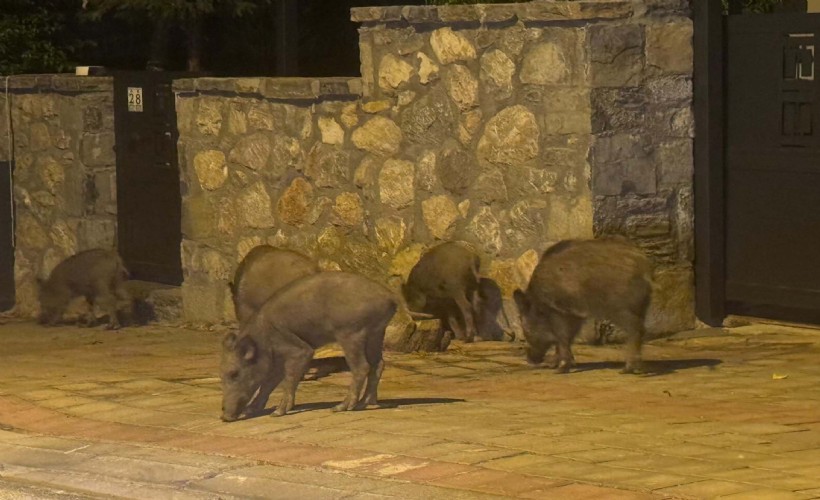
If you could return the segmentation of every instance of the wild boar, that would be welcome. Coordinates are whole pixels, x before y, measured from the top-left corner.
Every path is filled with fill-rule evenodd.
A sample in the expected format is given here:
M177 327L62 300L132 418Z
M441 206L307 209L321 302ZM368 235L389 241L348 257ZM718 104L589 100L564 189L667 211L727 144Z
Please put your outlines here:
M118 329L121 325L118 316L118 300L130 301L129 296L123 285L129 276L120 257L114 250L93 249L80 252L60 262L52 271L48 279L44 280L38 279L38 292L41 311L38 319L41 324L53 325L60 321L67 306L76 297L84 296L88 304L88 312L84 323L89 326L95 322L94 307L96 305L108 314L108 329Z
M298 279L319 272L318 264L308 257L298 252L266 245L262 245L254 248L249 252L238 266L233 280L230 284L237 319L240 325L246 323L261 307L268 299L285 286Z
M533 274L526 292L519 289L514 292L514 298L520 313L525 336L528 344L527 355L529 363L541 364L548 349L556 345L557 372L566 373L574 364L571 345L586 318L608 320L622 328L628 335L623 373L634 373L640 371L642 341L645 330L644 324L652 290L652 264L646 255L636 246L624 238L611 237L592 240L564 240L545 251Z
M352 381L345 399L334 407L334 411L345 411L377 404L377 388L384 367L382 353L385 330L397 307L398 301L390 290L360 275L335 271L315 274L296 281L273 296L239 332L227 334L223 342L221 373L223 393L222 420L229 422L237 419L242 413L253 414L263 410L271 392L281 383L283 387L283 396L273 415L280 416L293 409L297 385L304 375L316 349L331 342L337 342L341 347L352 375Z
M439 319L454 332L457 338L472 342L476 334L476 322L479 284L480 280L479 273L480 261L479 257L463 245L456 242L445 242L427 251L411 271L406 283L402 285L402 292L411 315L419 319L426 319L431 316Z

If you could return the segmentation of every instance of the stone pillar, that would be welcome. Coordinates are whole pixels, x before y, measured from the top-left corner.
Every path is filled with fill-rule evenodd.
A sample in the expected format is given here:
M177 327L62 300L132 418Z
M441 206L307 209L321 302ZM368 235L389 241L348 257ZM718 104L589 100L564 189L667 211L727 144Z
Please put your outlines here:
M116 234L116 194L112 80L108 78L61 75L16 76L10 79L11 101L15 152L14 195L16 210L15 274L17 311L25 315L33 315L37 310L35 278L45 278L59 261L81 250L97 247L113 248Z

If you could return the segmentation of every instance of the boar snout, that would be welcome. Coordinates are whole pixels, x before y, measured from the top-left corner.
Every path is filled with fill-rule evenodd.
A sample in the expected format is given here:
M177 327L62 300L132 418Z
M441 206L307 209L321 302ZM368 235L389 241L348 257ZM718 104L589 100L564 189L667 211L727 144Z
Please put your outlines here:
M534 366L540 365L544 362L546 354L547 349L545 348L535 347L529 346L526 351L526 355L527 361L529 365Z
M238 420L238 415L231 415L227 413L226 413L223 408L223 411L220 417L220 419L224 422L233 422L237 420Z

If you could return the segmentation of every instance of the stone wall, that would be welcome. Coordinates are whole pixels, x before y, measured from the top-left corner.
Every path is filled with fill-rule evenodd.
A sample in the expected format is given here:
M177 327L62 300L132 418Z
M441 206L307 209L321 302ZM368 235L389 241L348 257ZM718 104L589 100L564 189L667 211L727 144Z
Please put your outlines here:
M46 277L59 261L80 250L96 247L113 248L116 232L116 196L114 138L113 90L111 78L79 77L66 75L11 76L9 84L13 130L14 168L14 196L16 207L16 237L15 260L16 306L18 312L25 315L33 314L37 308L35 277ZM9 155L5 143L0 149L0 154ZM2 142L7 143L4 132Z
M183 299L188 320L219 321L232 316L227 284L237 263L251 247L264 242L298 249L318 258L324 267L357 271L397 287L424 249L443 239L460 239L473 243L483 256L482 269L508 294L526 283L541 251L559 239L617 233L626 234L647 250L660 266L650 329L656 332L687 328L693 325L692 232L692 116L691 112L692 28L686 0L615 1L541 2L506 5L394 7L353 9L353 20L361 24L362 79L201 79L176 82L181 167L183 171Z

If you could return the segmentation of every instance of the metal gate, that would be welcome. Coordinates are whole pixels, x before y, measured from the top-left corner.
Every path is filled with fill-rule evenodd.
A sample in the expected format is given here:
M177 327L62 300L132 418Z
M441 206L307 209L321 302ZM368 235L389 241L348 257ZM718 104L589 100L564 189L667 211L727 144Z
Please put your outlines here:
M820 323L820 135L820 74L816 74L815 48L820 40L820 14L766 14L725 16L725 107L725 313Z
M118 250L131 274L131 278L176 285L182 282L180 253L181 231L181 195L176 142L178 137L174 97L171 85L173 74L164 72L124 72L114 74L114 98L117 170Z
M13 210L11 187L12 162L5 161L0 163L0 312L11 308L14 304L15 300L14 275L13 220L12 214Z

